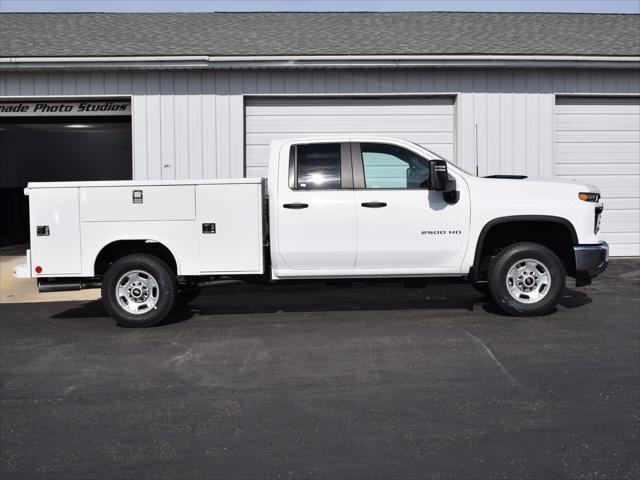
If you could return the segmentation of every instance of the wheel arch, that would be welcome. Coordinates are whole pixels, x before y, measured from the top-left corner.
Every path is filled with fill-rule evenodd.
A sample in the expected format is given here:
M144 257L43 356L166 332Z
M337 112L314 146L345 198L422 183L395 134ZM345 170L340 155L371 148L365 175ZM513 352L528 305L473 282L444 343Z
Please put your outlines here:
M470 274L473 281L478 280L483 268L483 263L488 253L488 248L492 246L493 235L501 231L505 231L510 225L520 229L520 235L513 236L519 241L536 241L554 250L565 264L569 274L575 274L575 260L567 249L579 243L577 234L574 225L567 219L562 217L547 215L515 215L495 218L486 223L479 234L475 249L474 259ZM555 239L538 233L533 237L536 239L526 238L527 233L532 233L527 229L534 226L538 227L544 223L555 226L556 232L564 232L563 238ZM561 242L564 248L559 248Z
M104 244L98 252L93 263L94 275L102 277L109 265L119 258L130 254L145 253L156 256L166 263L175 275L179 270L179 265L176 255L163 242L153 239L122 239L118 240L114 240Z

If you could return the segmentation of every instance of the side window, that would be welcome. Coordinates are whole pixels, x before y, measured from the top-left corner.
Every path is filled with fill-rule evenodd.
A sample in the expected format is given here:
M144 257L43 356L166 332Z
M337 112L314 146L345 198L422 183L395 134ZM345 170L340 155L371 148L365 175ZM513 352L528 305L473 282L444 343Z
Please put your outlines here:
M295 153L292 157L293 174L290 183L290 187L299 190L324 189L341 189L341 144L337 143L332 144L317 144L299 145L294 147Z
M365 188L370 189L382 188L387 189L418 189L427 188L427 182L429 175L429 165L428 160L406 149L392 145L369 143L360 144L364 172Z

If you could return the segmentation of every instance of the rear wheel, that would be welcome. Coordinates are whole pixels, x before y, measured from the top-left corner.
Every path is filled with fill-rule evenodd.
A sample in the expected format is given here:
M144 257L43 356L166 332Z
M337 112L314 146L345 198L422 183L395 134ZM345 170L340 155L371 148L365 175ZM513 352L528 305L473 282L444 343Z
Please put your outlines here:
M490 295L498 307L508 314L516 316L534 316L546 314L554 309L564 289L566 276L564 266L556 254L545 246L530 242L524 242L511 245L505 248L499 253L490 266L488 277Z
M174 305L176 299L177 285L176 278L165 262L152 255L144 254L127 255L116 261L108 268L102 283L102 296L105 307L110 315L119 325L129 327L146 327L158 324L168 316Z

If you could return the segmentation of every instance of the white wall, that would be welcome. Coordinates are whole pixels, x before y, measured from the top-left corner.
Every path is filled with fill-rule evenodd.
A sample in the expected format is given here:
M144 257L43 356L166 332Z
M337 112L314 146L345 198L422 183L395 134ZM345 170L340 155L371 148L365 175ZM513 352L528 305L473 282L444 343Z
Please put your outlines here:
M253 70L93 73L71 71L55 73L0 73L0 96L42 96L131 95L133 106L133 139L134 175L135 179L222 177L242 176L244 142L243 95L342 95L453 94L457 95L456 114L456 163L471 171L475 169L476 144L475 139L476 124L478 134L477 151L480 175L499 173L508 174L553 175L555 94L640 94L640 72L632 70L606 71L511 69L471 69L309 70Z

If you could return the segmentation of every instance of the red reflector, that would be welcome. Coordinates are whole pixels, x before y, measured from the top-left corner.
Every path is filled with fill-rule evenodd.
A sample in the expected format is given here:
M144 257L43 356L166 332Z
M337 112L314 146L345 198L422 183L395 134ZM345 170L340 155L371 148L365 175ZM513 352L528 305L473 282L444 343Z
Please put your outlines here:
M41 266L36 266L35 268L35 272L39 274L42 273L43 270Z

